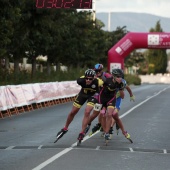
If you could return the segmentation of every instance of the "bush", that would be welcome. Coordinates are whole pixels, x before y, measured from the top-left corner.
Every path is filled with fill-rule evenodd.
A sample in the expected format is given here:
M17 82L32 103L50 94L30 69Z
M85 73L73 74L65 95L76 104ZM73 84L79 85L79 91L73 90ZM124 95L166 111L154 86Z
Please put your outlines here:
M125 79L128 85L134 84L135 85L141 85L141 81L140 77L136 75L126 74L125 77Z
M61 71L59 70L55 72L56 71L52 71L50 75L45 72L46 71L42 72L37 71L33 78L30 72L24 71L20 71L20 73L16 74L12 73L14 72L9 73L9 72L0 68L0 86L9 85L17 85L21 84L38 83L48 82L65 81L69 81L76 80L76 79L84 74L85 69L78 68L70 69L66 72Z
M33 78L31 75L32 74L26 71L22 71L18 74L10 73L0 68L0 86L7 85L16 85L20 84L39 83L48 82L65 81L69 81L76 80L76 79L84 74L85 69L79 68L72 68L67 70L69 71L65 72L59 70L55 72L56 71L52 71L50 75L45 72L46 71L42 72L37 71ZM127 74L125 76L125 80L126 80L128 85L132 84L136 85L140 85L141 83L141 79L138 77L140 76Z

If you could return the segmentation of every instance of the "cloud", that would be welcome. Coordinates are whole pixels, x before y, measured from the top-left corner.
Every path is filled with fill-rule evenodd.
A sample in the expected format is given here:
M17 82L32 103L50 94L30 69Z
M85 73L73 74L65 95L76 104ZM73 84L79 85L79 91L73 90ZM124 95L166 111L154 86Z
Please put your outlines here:
M170 18L170 14L169 10L170 2L169 0L132 0L96 0L95 3L96 8L96 12L134 12L147 13Z

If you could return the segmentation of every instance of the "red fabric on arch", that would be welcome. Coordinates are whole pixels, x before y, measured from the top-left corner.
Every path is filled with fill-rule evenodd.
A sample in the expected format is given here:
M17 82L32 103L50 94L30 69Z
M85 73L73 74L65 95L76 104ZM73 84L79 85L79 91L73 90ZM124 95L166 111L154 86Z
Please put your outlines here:
M110 71L110 73L113 68L119 68L124 69L124 59L135 49L143 48L150 49L169 49L170 47L170 33L157 32L147 33L129 32L117 43L108 51L108 71Z

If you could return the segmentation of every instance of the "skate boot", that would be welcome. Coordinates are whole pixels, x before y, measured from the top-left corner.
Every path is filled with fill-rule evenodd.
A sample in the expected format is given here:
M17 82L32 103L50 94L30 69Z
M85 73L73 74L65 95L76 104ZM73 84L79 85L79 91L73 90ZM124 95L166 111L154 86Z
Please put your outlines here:
M56 143L61 137L62 139L62 137L66 132L67 134L68 129L66 128L61 129L57 134L56 137L57 137L55 141L53 142Z
M101 127L100 130L100 132L103 132L103 127Z
M109 133L110 135L110 139L112 139L113 135L113 127L110 127Z
M86 135L89 130L91 126L91 124L88 124L84 132Z
M104 137L105 131L104 133L103 127L100 128L101 136L102 137Z
M106 132L102 132L101 137L104 137L105 133Z
M105 143L107 147L108 144L109 139L110 141L110 134L109 133L105 133L104 137L105 139Z
M127 139L132 143L133 143L132 138L131 140L130 135L129 132L128 134L126 130L123 134L126 138Z
M85 135L86 134L81 132L78 137L77 139L78 139L77 145L78 147L81 143Z
M119 126L116 122L116 124L117 136L119 133Z
M89 135L90 136L97 132L99 129L100 131L101 125L100 123L96 124L92 129L92 130Z

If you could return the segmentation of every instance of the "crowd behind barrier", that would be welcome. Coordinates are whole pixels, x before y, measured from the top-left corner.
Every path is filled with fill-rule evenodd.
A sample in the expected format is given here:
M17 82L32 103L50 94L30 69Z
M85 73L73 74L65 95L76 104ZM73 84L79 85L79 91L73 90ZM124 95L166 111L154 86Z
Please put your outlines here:
M63 82L59 82L41 83L30 84L14 85L0 86L0 117L3 118L7 116L9 117L14 114L18 114L27 111L33 110L39 108L47 107L56 104L64 103L69 101L73 101L78 92L79 92L80 88L76 81L67 81Z

